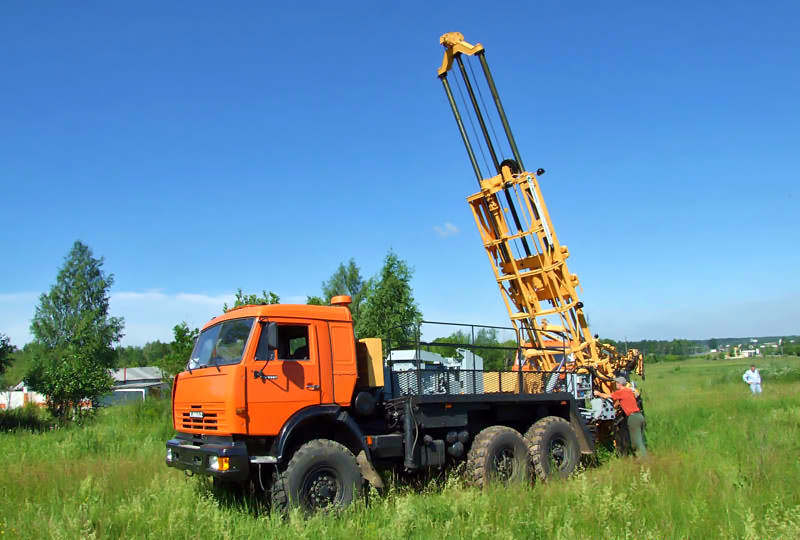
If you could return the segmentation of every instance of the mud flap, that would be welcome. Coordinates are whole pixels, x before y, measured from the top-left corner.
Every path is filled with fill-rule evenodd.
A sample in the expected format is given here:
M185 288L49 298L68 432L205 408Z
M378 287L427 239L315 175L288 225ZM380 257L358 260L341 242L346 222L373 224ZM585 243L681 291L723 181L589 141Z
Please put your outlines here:
M384 484L382 479L366 456L366 452L363 450L358 453L356 457L356 461L361 471L362 476L376 489L380 491L384 489Z

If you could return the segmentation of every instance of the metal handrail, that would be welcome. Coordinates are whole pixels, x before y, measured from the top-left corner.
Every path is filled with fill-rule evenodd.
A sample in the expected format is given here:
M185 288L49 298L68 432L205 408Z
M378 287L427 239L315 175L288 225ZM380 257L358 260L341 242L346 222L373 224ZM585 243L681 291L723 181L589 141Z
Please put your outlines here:
M562 392L568 391L565 377L568 372L564 371L518 370L470 370L444 367L436 370L422 370L418 368L391 372L389 380L393 396L457 396L503 394L538 394ZM453 386L459 387L453 392ZM563 379L564 383L558 384Z
M398 373L391 370L392 365L403 361L408 363L409 359L397 360L391 359L391 352L398 350L409 350L413 348L416 352L411 362L416 364L414 370L407 370L403 372L415 371L417 388L423 388L423 376L421 352L422 347L436 347L463 348L473 352L477 350L499 350L516 351L516 359L523 358L523 350L535 350L566 353L567 347L560 348L546 347L523 344L520 339L520 329L511 327L422 320L415 324L397 325L389 328L386 333L386 359L392 373ZM472 343L461 343L426 341L421 340L421 329L423 325L432 325L469 328ZM475 328L484 329L510 331L514 332L516 343L514 347L500 345L480 344L475 343ZM486 373L517 373L516 391L521 393L525 391L525 378L522 373L538 373L535 371L473 370L473 389L477 387L477 372ZM413 330L414 343L400 343L392 347L392 332L399 329ZM395 392L393 375L390 379L391 391ZM449 372L462 372L467 370L449 368ZM498 375L502 387L502 375Z

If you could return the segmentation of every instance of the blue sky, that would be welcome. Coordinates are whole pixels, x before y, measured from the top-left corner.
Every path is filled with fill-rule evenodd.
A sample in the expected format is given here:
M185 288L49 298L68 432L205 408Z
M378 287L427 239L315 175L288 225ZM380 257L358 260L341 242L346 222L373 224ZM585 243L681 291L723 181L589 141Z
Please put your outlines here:
M800 333L798 229L800 150L800 4L793 2L559 2L481 3L381 2L343 3L86 2L79 4L11 1L0 3L0 247L0 328L16 345L25 343L38 294L47 290L75 238L87 242L117 279L112 291L112 313L126 317L126 345L170 338L172 326L184 319L197 326L218 312L238 286L249 292L273 290L289 303L315 293L340 262L354 257L366 276L376 272L390 247L415 268L414 292L426 318L507 325L505 311L466 202L476 183L435 70L441 61L440 34L457 30L484 47L525 163L531 169L546 168L541 185L559 237L571 249L570 270L580 276L592 331L614 338L690 338Z

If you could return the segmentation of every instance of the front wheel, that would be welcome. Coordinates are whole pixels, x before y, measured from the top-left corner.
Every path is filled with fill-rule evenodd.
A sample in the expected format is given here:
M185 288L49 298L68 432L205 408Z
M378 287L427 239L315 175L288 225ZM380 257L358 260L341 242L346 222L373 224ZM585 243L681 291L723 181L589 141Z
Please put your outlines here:
M355 458L347 448L336 442L325 439L317 439L302 445L294 454L284 469L277 474L273 484L271 497L273 508L283 510L293 507L299 507L308 512L312 512L347 506L353 502L361 493L363 485L363 478Z

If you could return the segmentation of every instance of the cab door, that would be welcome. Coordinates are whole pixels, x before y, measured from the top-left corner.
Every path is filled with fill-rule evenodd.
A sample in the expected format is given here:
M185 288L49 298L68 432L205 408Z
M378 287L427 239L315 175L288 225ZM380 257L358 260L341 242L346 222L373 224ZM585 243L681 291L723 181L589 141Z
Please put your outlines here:
M321 404L320 364L318 338L315 326L311 321L299 319L276 319L278 334L278 348L270 351L269 360L257 359L249 361L246 374L247 388L248 430L249 435L277 435L288 418L303 407ZM260 339L266 339L266 325L269 321L263 318L260 322Z

